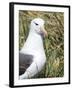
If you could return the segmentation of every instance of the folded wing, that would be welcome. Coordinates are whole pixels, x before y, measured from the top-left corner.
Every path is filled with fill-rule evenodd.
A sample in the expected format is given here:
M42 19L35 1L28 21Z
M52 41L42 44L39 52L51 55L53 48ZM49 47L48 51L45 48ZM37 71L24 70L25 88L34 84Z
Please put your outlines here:
M33 60L33 55L26 54L22 53L19 53L19 75L25 74L24 73L28 67L32 64Z

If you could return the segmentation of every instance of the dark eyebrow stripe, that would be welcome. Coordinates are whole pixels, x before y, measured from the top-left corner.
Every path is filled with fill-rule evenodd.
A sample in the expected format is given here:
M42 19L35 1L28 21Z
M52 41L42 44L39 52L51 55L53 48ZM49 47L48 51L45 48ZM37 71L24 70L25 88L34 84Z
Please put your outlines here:
M37 26L39 24L35 22L34 22Z

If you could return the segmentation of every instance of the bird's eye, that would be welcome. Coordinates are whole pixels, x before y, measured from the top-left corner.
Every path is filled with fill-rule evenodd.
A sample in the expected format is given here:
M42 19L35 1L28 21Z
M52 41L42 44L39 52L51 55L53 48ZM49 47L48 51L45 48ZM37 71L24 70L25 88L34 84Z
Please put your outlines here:
M37 25L39 24L34 22L36 26Z

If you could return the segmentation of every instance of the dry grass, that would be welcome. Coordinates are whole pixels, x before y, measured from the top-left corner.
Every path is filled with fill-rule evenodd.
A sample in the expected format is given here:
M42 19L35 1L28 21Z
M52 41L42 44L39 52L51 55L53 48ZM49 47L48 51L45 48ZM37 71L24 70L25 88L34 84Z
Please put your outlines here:
M19 11L19 36L20 34L19 41L19 49L21 49L25 42L28 35L29 26L32 19L37 18L35 17L39 17L43 19L44 19L45 23L45 29L46 29L48 33L48 37L46 38L45 38L44 42L44 46L47 59L46 62L46 64L42 71L36 76L33 78L37 78L52 77L63 77L64 73L64 13L58 12L46 12L30 11Z

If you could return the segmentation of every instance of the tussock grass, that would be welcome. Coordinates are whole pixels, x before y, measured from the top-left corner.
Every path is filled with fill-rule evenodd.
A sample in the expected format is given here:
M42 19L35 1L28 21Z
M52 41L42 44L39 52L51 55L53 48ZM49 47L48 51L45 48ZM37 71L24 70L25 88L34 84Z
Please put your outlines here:
M36 76L33 78L44 78L49 77L47 78L52 77L63 77L64 75L64 13L62 12L47 12L31 11L19 11L19 49L21 49L25 42L28 35L29 26L32 19L39 17L43 19L44 19L45 23L45 29L46 29L48 33L48 38L47 36L44 40L44 47L46 55L46 59L47 58L45 66L41 72Z

